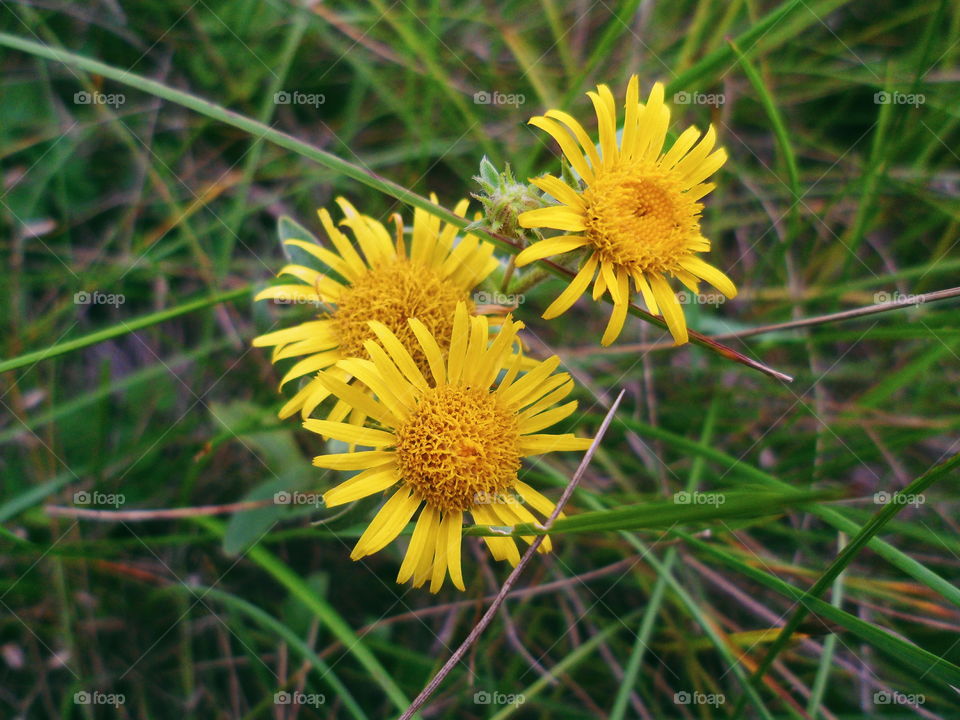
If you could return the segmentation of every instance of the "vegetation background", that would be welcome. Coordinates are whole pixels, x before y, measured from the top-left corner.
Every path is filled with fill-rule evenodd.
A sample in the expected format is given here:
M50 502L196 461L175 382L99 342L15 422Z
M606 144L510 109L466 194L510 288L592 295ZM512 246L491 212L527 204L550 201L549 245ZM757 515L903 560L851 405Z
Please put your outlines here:
M960 6L946 0L519 1L369 0L365 2L34 0L0 6L0 250L2 254L0 398L0 716L7 718L381 718L398 716L473 626L508 571L465 544L466 595L447 587L437 596L393 584L401 548L353 564L347 552L376 501L333 513L321 507L271 506L233 514L207 515L196 508L269 498L279 489L324 490L332 483L308 463L323 448L294 421L277 422L279 372L249 339L307 313L250 300L284 262L276 228L283 215L318 233L314 211L342 193L377 218L408 206L311 155L159 97L143 77L231 109L424 196L434 189L447 207L470 192L483 154L524 176L557 169L556 147L525 121L550 107L563 107L595 129L586 91L605 81L621 99L629 74L669 83L674 129L713 122L730 156L704 214L712 258L742 289L732 303L686 307L691 326L796 379L788 384L696 347L666 348L667 333L634 317L614 347L598 348L608 308L585 301L557 322L538 318L562 283L555 278L526 293L520 309L535 354L558 353L579 382L576 428L593 433L621 387L627 394L570 507L576 512L609 511L590 532L556 534L556 554L534 560L498 617L426 706L422 717L499 718L960 717L960 547L955 470L928 471L958 451L960 326L956 301L915 296L957 285ZM557 498L577 465L569 456L535 463L524 477ZM40 47L101 60L115 75L43 56ZM842 493L842 501L803 503L786 493L813 489ZM83 517L83 511L185 510L180 515ZM276 692L302 692L307 706L277 704ZM823 314L832 316L794 330L767 327ZM883 311L844 319L833 314L874 305ZM778 652L769 670L750 680L771 647ZM825 600L798 599L813 585Z

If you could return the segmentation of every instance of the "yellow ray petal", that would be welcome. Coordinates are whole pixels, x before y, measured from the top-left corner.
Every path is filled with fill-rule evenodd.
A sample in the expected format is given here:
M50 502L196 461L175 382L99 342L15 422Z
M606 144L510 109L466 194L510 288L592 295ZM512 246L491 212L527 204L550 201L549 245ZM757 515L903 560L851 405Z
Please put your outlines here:
M709 182L711 183L701 183L690 188L686 193L689 198L694 201L699 200L717 187L715 183Z
M516 542L512 537L482 536L495 560L501 561L506 560L515 566L519 563L520 557ZM487 505L482 508L475 507L470 510L481 525L499 526L504 524Z
M383 348L372 340L366 340L363 344L366 351L383 380L388 384L391 393L399 399L406 407L414 408L416 393L414 387L403 375Z
M527 407L518 415L518 419L521 424L527 419L532 417L546 410L567 397L574 387L573 381L567 373L562 373L554 377L562 378L558 387L548 392L541 398Z
M725 296L732 299L737 296L737 291L736 287L726 274L698 257L694 256L690 256L681 260L680 263L683 268L712 284L715 287Z
M712 125L710 125L700 142L681 160L674 166L674 171L679 177L683 177L694 168L700 165L710 152L715 144L716 137L716 133Z
M318 210L318 216L329 238L334 245L338 253L355 277L364 273L367 269L363 261L352 245L350 241L335 225L330 214L324 207Z
M602 165L609 168L617 159L616 132L616 108L611 91L606 85L600 84L597 88L597 92L588 92L587 94L593 104L597 116L601 150Z
M439 235L436 246L437 251L444 253L449 253L453 245L453 240L460 228L452 223L447 223ZM469 204L469 199L461 199L452 211L454 215L461 217L465 217Z
M637 145L638 135L638 123L642 107L639 102L639 82L637 74L632 74L629 80L626 94L625 107L625 115L621 143L621 154L628 159L636 157L639 153Z
M283 241L284 244L297 247L310 254L332 270L351 283L358 277L341 257L327 249L315 243L296 239L288 239Z
M688 334L683 311L675 294L665 279L660 274L650 274L649 280L660 310L677 345L683 344L688 341Z
M319 390L323 391L325 389L314 379L307 383L288 401L284 405L278 413L278 418L283 419L292 415L302 408L310 395Z
M578 406L578 401L572 401L561 406L545 411L521 421L519 427L521 435L532 433L552 426L566 418L575 411Z
M643 124L645 137L641 138L640 144L644 146L643 154L637 157L640 161L654 161L659 155L662 150L669 124L670 110L663 102L664 86L658 82L652 87L641 123Z
M577 120L564 111L552 109L545 113L545 117L557 120L564 125L574 136L581 147L582 153L589 159L591 167L595 173L600 167L600 158L595 146L595 143ZM585 180L591 179L584 177Z
M534 392L556 370L560 363L560 358L554 355L540 363L509 386L503 383L498 387L497 392L501 401L505 406L520 407L524 398Z
M408 488L404 486L397 490L383 506L360 537L351 554L351 559L356 560L379 551L395 539L408 523L421 502Z
M621 300L620 302L615 301L614 307L601 341L602 346L607 346L613 342L619 335L622 330L629 308L629 280L626 271L620 270L617 275L616 284L618 289L617 294Z
M454 586L463 591L465 588L462 574L461 557L462 523L462 511L448 511L445 515L441 531L446 528L445 542L447 547L446 556L450 576Z
M407 582L413 575L425 555L429 555L432 563L433 549L426 546L430 534L432 517L431 510L428 505L422 511L417 521L409 544L397 576L396 582L400 584Z
M438 522L438 530L435 543L435 552L433 560L433 566L429 590L435 595L441 588L447 573L448 565L447 557L448 551L446 517Z
M272 356L272 362L299 356L327 351L337 346L338 342L336 338L326 337L317 337L303 340L281 346L277 346Z
M722 147L711 154L696 167L689 170L684 176L682 182L682 188L685 190L689 189L705 180L718 170L727 161L727 153Z
M327 372L318 375L317 381L333 394L345 401L353 408L373 418L385 426L391 428L397 427L398 418L384 405L369 394L354 386L349 384Z
M340 356L339 350L330 350L332 351L322 352L299 361L289 370L281 381L280 386L281 388L289 381L302 376L328 367L336 362Z
M330 321L325 320L303 322L298 325L264 334L253 339L252 346L257 347L274 346L315 337L332 338L333 334Z
M389 328L377 321L369 321L369 325L397 367L404 375L406 379L422 392L428 388L426 380L410 354Z
M287 264L281 268L277 275L279 277L284 275L288 275L297 278L307 285L313 288L318 277L322 277L324 275L316 270L302 265L294 264Z
M592 299L595 301L600 299L606 290L607 287L606 278L602 271L603 265L606 263L602 262L600 264L601 268L601 272L598 273L592 291ZM609 266L609 262L605 264Z
M491 512L496 516L500 523L506 526L514 527L524 521L514 511L518 504L514 501L508 503L504 502L503 503L497 502L493 503L488 506ZM530 535L521 535L521 539L529 544L533 542L534 536Z
M589 438L579 438L569 434L558 435L546 434L522 435L519 442L521 456L525 456L560 451L576 451L588 449L593 441Z
M627 298L620 295L620 288L615 274L613 264L606 262L601 262L600 266L601 272L606 288L608 289L615 304L620 303Z
M290 303L299 302L308 302L319 303L324 301L319 294L310 286L294 284L269 286L255 295L254 300L257 301L268 299L276 299L282 302Z
M563 236L552 237L532 244L519 253L515 259L516 266L522 267L534 261L572 251L589 243L586 237L578 235L561 235Z
M437 540L439 532L440 518L439 511L427 503L422 512L421 519L426 523L424 546L416 565L413 576L413 583L415 587L421 587L431 576L433 571ZM423 515L427 515L425 521Z
M518 217L518 222L521 227L528 228L550 228L572 232L577 232L585 230L585 217L579 210L565 206L552 206L523 212Z
M459 302L456 307L450 345L447 357L447 383L455 384L460 381L469 339L469 320L465 303Z
M312 390L305 398L300 409L302 419L307 419L317 407L330 395L330 391L325 388L319 381L314 380L308 385ZM286 417L289 415L285 414L281 417ZM288 409L285 405L284 412ZM331 372L331 369L324 372Z
M546 175L530 179L531 183L551 196L564 205L580 210L585 207L585 202L582 196L567 184L557 177L550 175Z
M362 470L381 465L394 460L396 456L394 451L373 450L347 453L329 454L317 456L313 459L313 466L336 470Z
M399 481L395 463L391 463L363 471L328 491L322 496L326 507L334 507L372 495L391 487Z
M372 361L355 358L349 358L338 361L337 368L354 377L371 391L378 399L400 422L408 417L414 405L408 405L393 392L388 380L383 377Z
M591 281L597 269L598 261L595 253L587 261L567 287L542 314L543 319L553 319L567 310L577 301Z
M423 352L428 362L434 382L434 386L438 386L444 383L446 373L441 349L433 335L421 321L415 318L409 318L408 323L414 333Z
M518 480L513 483L515 488L526 503L543 515L545 519L549 518L556 507L556 504L529 485ZM564 517L562 513L557 517Z
M638 271L633 276L634 281L636 286L640 291L649 312L655 315L659 314L659 308L654 295L646 278L642 272Z
M659 166L665 170L670 170L680 161L693 146L700 136L699 130L695 126L690 126L679 136L670 149L658 162Z
M570 133L555 121L543 116L538 116L530 119L529 124L538 127L551 135L558 144L564 156L573 168L588 184L594 180L594 173L588 165L584 156L571 137Z
M373 429L357 427L348 423L333 422L316 419L308 419L303 424L304 428L318 434L351 443L377 448L393 446L396 442L395 434Z

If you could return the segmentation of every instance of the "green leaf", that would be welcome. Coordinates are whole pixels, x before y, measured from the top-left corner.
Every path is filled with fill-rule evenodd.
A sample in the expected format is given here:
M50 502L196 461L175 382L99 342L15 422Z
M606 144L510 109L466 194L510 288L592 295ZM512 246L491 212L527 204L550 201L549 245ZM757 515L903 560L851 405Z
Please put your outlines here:
M674 500L642 503L614 509L588 512L557 520L548 532L554 534L661 529L680 525L699 524L734 518L752 518L775 514L813 502L838 499L842 494L836 491L772 492L765 490L726 492L681 492L675 494ZM548 533L540 525L526 523L516 525L509 534L515 537ZM466 530L466 535L506 535L504 531L480 525Z

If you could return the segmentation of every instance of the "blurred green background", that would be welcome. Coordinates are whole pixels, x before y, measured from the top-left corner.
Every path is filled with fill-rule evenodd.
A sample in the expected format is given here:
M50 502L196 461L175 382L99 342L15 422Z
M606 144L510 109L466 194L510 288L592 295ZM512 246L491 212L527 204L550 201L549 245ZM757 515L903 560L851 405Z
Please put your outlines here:
M557 353L579 382L577 429L593 432L621 387L627 396L571 504L574 512L672 500L675 492L831 488L847 495L843 503L756 517L556 536L554 556L535 559L501 615L433 697L423 717L503 718L958 717L960 639L956 472L948 473L881 527L882 540L854 557L819 605L749 694L746 680L796 606L792 588L807 589L890 495L958 451L960 330L956 300L920 302L849 320L829 318L801 329L744 334L755 328L909 298L958 284L960 7L945 1L660 2L371 0L364 2L54 2L5 2L0 9L0 252L2 256L0 362L0 716L7 718L377 718L398 716L472 627L507 571L465 542L466 595L447 587L437 596L393 584L401 547L352 564L348 550L378 502L360 502L345 512L275 505L233 515L110 519L78 517L68 509L175 509L271 498L278 489L326 490L334 482L308 463L323 447L295 421L277 422L279 371L249 341L258 332L307 317L307 310L250 301L284 262L276 224L287 215L320 235L314 211L342 193L374 218L411 210L385 195L280 146L145 92L140 75L254 118L449 207L471 192L482 155L525 176L557 171L556 147L526 120L555 106L596 128L586 91L606 81L620 103L630 74L668 83L673 131L713 123L730 156L703 215L713 262L742 290L734 302L686 306L689 325L796 379L786 384L695 347L665 348L666 333L632 317L616 346L598 348L609 308L586 301L550 324L538 316L563 285L555 278L528 292L519 310L534 354ZM123 83L9 47L9 36L99 60L128 75ZM523 477L556 499L577 463L559 455L533 464ZM303 706L286 705L278 692L302 693Z

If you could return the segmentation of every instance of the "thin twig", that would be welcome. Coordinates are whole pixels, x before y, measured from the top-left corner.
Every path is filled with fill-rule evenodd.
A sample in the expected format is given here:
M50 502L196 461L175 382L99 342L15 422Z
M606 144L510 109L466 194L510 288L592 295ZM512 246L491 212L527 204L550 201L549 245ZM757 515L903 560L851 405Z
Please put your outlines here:
M514 569L505 580L499 592L482 617L463 642L399 718L399 720L409 720L425 703L491 623L510 590L547 535L537 535ZM622 390L609 410L594 439L556 505L553 512L543 525L544 530L549 530L572 495L609 426L624 394Z
M706 338L714 341L736 339L779 331L819 325L856 318L953 298L960 297L960 286L918 295L908 295L896 300L824 315L805 318L733 332L713 335ZM607 348L586 347L568 348L560 351L569 356L586 355L632 353L668 349L675 347L672 343L636 343L612 346Z

